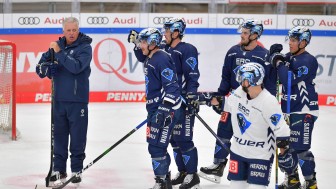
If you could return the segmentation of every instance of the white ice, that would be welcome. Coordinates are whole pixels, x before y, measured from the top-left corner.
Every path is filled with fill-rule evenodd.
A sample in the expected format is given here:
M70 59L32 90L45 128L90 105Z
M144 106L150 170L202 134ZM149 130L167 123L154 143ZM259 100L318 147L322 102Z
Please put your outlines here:
M22 137L15 141L8 140L8 136L0 135L0 189L32 189L37 184L44 185L44 179L49 169L50 163L50 104L17 104L17 125ZM80 188L87 189L130 189L151 188L154 183L150 157L147 151L147 144L145 140L146 126L144 126L111 151L83 173L83 181ZM89 108L89 127L87 141L86 158L83 165L88 164L146 119L145 103L90 103ZM321 107L320 116L316 123L313 134L313 141L312 150L315 156L318 185L320 189L332 189L336 187L333 180L336 175L335 128L334 119L336 115L336 107ZM199 167L212 164L215 139L211 134L200 122L196 120L194 141L199 153ZM199 115L216 131L219 116L207 107L203 107ZM215 184L201 179L201 189L222 189L229 188L229 182L226 178L228 169L226 168L221 184ZM275 188L275 171L273 171L269 188ZM170 168L174 176L177 170L173 160ZM283 175L279 170L279 183L283 182ZM172 149L168 148L172 158ZM69 162L68 164L68 174L70 174ZM64 188L75 188L70 185Z

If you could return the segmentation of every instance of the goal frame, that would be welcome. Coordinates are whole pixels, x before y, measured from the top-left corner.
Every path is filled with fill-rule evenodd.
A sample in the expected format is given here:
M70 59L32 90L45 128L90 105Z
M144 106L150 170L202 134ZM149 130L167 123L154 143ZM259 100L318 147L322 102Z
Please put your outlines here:
M11 119L12 129L11 127L12 132L11 136L12 140L17 140L16 121L16 52L17 54L16 44L12 42L3 40L0 40L0 46L11 46L12 48L12 70L12 95L11 93L12 99L12 105L11 114L12 114Z

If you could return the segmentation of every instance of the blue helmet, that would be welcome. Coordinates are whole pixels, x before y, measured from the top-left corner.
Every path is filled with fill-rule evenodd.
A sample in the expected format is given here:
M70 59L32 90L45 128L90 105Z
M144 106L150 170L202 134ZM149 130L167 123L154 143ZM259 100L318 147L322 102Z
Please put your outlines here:
M286 36L286 41L287 41L291 38L295 38L299 40L300 43L302 40L306 40L307 44L309 44L311 39L312 34L310 30L306 27L301 26L297 26L295 27L290 30L289 30L287 38Z
M249 84L252 86L260 85L264 82L263 81L265 75L265 71L263 67L263 66L258 63L250 62L251 63L247 63L239 67L236 74L236 81L241 84L244 80L248 80Z
M250 33L252 34L256 33L258 36L259 39L263 32L263 25L261 21L259 20L254 20L248 19L250 20L245 20L243 24L237 29L241 32L242 27L243 28L250 29Z
M140 42L146 40L149 45L154 44L156 46L160 46L160 44L162 40L162 34L158 29L154 28L146 28L148 29L143 29L138 35L138 39Z
M171 32L173 32L177 30L178 30L179 33L181 37L183 37L185 33L186 24L183 19L179 18L170 18L164 23L163 28L164 29L170 29Z

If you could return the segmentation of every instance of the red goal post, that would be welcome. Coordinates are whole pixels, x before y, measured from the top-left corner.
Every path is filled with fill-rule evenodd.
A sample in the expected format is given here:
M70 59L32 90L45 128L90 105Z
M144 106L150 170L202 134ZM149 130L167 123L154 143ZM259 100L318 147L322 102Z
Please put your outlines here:
M0 40L0 132L5 133L10 133L12 140L17 140L16 117L16 45L12 42L8 41Z

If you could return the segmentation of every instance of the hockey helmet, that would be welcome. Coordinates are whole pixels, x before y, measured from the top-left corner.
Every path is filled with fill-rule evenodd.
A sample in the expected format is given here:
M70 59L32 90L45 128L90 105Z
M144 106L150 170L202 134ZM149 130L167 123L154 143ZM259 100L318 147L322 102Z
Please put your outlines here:
M300 43L302 40L306 40L307 44L309 44L311 39L312 34L310 30L306 27L302 26L297 26L295 27L290 30L289 29L288 36L286 36L286 41L287 41L291 38L295 38L299 40Z
M249 20L245 20L239 27L238 30L241 34L242 30L242 28L250 29L250 33L252 34L256 33L258 36L259 39L263 32L263 25L261 21L259 20L247 19Z
M265 75L265 71L263 67L263 66L258 63L250 62L252 63L247 63L239 67L236 74L236 81L241 84L244 80L248 80L249 84L252 86L260 85L264 82L263 81Z
M169 29L171 33L172 32L173 32L177 30L178 31L180 36L183 37L185 33L186 24L184 20L180 18L170 18L164 23L163 28L163 30Z
M160 44L162 40L162 34L158 29L154 28L146 28L148 29L144 29L139 33L138 38L138 39L141 43L141 41L145 41L150 45L160 46Z

